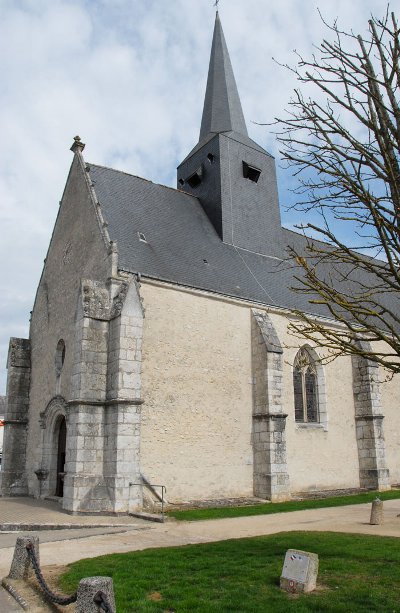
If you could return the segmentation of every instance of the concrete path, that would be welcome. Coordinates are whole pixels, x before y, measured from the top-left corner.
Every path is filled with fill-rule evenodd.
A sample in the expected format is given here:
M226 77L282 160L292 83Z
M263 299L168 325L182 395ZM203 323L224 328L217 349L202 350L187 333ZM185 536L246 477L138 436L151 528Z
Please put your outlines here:
M116 534L120 535L131 530L137 530L137 527L125 526L127 527L117 527L113 528L107 527L89 528L54 530L29 530L6 532L0 532L0 559L2 554L2 549L14 547L17 536L25 536L33 534L39 535L41 544L58 541L75 540L97 536ZM144 527L140 527L140 530L150 530L151 528L147 522Z
M27 526L31 524L40 525L44 524L57 526L64 525L73 527L84 526L88 527L111 526L139 525L142 521L130 516L97 516L99 515L74 516L69 514L62 509L59 502L51 500L39 500L27 497L15 498L10 498L0 497L0 526L4 526L8 524L13 525L17 524Z
M125 518L124 531L103 527L100 534L93 533L91 529L52 531L40 531L34 532L41 539L40 554L42 568L48 565L65 565L83 558L89 558L111 553L124 552L159 547L175 546L270 534L289 531L328 531L362 533L375 535L400 537L400 500L384 501L384 524L372 527L369 523L371 505L367 504L248 517L194 522L182 522L168 521L164 524L144 523L132 518ZM14 543L19 533L0 533L0 577L7 576L10 567L13 551L10 540ZM0 498L0 524L4 515L10 514L9 504L31 505L31 522L38 523L36 518L41 517L46 525L46 514L42 507L36 511L32 501L28 499L9 502ZM107 524L111 521L120 522L121 518L107 518ZM7 609L1 608L0 600L0 611L5 613ZM82 518L89 521L93 523L93 518ZM64 520L66 514L60 512Z
M369 525L370 504L358 505L238 518L191 522L180 522L168 521L164 524L147 524L145 529L136 529L131 525L126 525L126 531L115 533L105 533L94 535L82 533L82 538L78 538L70 539L67 530L58 536L63 540L41 542L40 553L42 566L67 564L85 557L93 557L110 553L206 542L296 530L350 532L400 537L400 500L384 501L384 515L385 521L383 525L373 526ZM8 574L14 548L9 546L10 534L0 534L0 560L0 578ZM4 501L0 498L0 517ZM34 534L41 536L40 530ZM19 533L14 533L14 539Z

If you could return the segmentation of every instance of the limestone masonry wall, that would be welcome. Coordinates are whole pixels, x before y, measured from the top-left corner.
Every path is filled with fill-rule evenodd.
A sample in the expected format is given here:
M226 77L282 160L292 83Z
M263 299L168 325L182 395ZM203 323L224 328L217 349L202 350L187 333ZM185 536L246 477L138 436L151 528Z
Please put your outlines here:
M81 278L104 280L110 275L110 264L106 245L103 239L86 180L85 171L76 155L75 156L67 183L40 284L38 290L31 323L32 361L29 428L27 456L28 476L31 493L36 493L37 481L33 471L40 467L41 459L41 439L42 435L39 417L51 399L58 395L70 401L73 397L72 382L76 329L75 325L80 297ZM65 361L58 378L55 365L56 346L60 339L65 340ZM98 330L101 336L105 331Z
M288 333L288 317L283 315L269 314L284 350L283 366L284 411L288 416L286 421L287 461L292 493L304 491L355 488L359 487L358 459L355 434L354 404L353 399L351 358L341 358L322 368L318 374L319 391L320 401L326 401L327 424L299 424L295 422L294 409L293 376L293 363L299 348L303 343Z
M386 380L388 373L381 369L379 374L382 382L380 386L382 399L383 412L385 416L383 420L383 427L386 451L386 460L389 471L389 482L392 484L400 484L400 376L398 375L387 381Z
M150 285L143 282L141 288L145 311L143 342L143 366L142 385L144 404L142 410L141 471L148 480L167 487L167 498L171 501L253 495L253 453L251 444L252 422L252 392L250 335L251 313L250 309L188 293Z
M249 305L177 288L148 283L144 279L141 289L145 310L143 341L143 374L142 385L144 404L142 409L141 472L151 482L167 485L167 498L171 501L246 496L253 494L253 458L251 417L254 410L253 377L251 358L251 309ZM340 358L325 366L318 365L318 379L321 422L317 424L300 424L295 422L292 366L297 352L302 342L288 334L288 316L269 312L269 316L283 349L282 414L287 414L286 425L287 472L289 476L291 492L360 488L360 470L359 453L364 451L357 444L352 361L349 357ZM396 457L399 441L397 425L387 436L391 484L398 479L399 463ZM383 405L385 414L392 416L396 398L395 383L382 385L384 397ZM317 358L319 352L311 350Z

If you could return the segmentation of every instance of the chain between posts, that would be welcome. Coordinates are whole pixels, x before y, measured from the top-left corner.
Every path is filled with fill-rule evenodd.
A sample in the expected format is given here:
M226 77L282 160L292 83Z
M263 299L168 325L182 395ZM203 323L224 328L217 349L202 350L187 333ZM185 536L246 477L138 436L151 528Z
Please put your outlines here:
M62 606L66 606L73 603L77 601L77 591L72 595L68 597L63 597L56 594L48 587L42 574L36 555L32 541L26 545L27 552L33 568L37 579L41 588L49 599L53 602Z

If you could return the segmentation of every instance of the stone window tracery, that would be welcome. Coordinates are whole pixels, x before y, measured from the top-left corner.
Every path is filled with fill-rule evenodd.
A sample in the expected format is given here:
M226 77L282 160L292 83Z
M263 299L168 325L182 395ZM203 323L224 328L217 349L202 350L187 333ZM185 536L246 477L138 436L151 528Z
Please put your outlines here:
M306 348L301 348L297 354L294 362L293 371L293 380L295 407L295 421L302 423L317 423L320 421L319 417L318 394L318 381L317 370L315 362Z

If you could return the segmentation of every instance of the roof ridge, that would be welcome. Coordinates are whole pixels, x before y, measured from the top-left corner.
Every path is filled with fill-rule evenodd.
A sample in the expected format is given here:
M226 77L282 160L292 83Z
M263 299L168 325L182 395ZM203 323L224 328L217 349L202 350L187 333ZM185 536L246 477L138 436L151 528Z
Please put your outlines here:
M140 176L107 166L89 162L86 163L90 167L95 167L126 175L126 176L134 178L139 179L147 183L168 189L173 191L177 193L182 193L188 196L190 196L196 200L198 200L198 198L192 194L184 190L175 188L164 184L155 182Z

